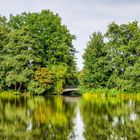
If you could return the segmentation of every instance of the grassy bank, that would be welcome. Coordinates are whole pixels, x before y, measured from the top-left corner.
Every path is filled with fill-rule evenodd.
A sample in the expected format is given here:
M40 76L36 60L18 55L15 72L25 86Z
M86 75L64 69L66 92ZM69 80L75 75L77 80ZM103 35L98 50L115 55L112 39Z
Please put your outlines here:
M105 97L110 96L115 96L113 97L118 96L125 95L123 96L128 95L140 95L140 91L131 92L125 91L114 89L106 89L108 88L101 89L103 88L95 89L89 89L84 87L80 87L79 85L79 90L80 94L82 94L84 96L90 96L91 97L96 95L101 96L107 96Z
M6 96L10 95L14 95L21 94L21 92L13 90L1 90L0 92L0 96L3 95L8 95Z

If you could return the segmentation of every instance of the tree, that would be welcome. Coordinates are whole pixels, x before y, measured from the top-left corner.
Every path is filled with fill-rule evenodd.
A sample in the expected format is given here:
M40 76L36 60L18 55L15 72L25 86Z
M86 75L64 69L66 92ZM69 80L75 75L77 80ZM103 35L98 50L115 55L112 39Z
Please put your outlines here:
M4 71L5 73L4 80L5 78L5 86L7 86L11 88L15 87L15 90L19 89L20 90L23 85L25 89L26 88L30 79L32 79L34 72L34 70L41 61L41 58L37 53L38 46L35 37L28 32L28 29L24 28L22 29L14 30L9 33L8 36L8 43L4 46L2 56L3 60L0 65L3 72Z
M109 77L108 86L112 88L112 87L116 87L118 89L132 91L136 91L140 89L140 74L138 69L140 69L139 61L140 57L140 29L137 22L134 22L126 24L118 25L114 23L113 23L108 26L108 30L106 34L107 39L108 37L108 42L106 46L107 52L108 50L107 56L110 62L110 66L112 70L112 75Z
M3 53L4 46L7 42L8 33L10 32L10 29L7 25L7 19L5 17L1 17L0 15L0 62L4 61L3 60L3 55L4 51ZM0 73L0 91L3 87L4 89L4 79L5 71L2 71L1 62L0 65L0 70L1 68Z
M35 72L34 78L29 84L27 88L28 88L30 92L37 94L41 94L45 92L46 90L46 92L49 91L49 90L54 88L55 82L56 81L55 76L48 68L38 68Z
M55 89L55 91L59 94L63 92L63 89L66 83L66 78L68 75L68 67L66 65L62 64L60 65L53 65L51 68L51 70L54 74L56 78Z
M27 26L31 34L35 34L37 36L40 47L40 49L42 52L43 53L42 56L44 59L42 66L43 65L44 66L52 64L58 64L62 62L67 64L72 67L75 67L75 61L74 63L75 55L74 57L75 51L75 49L72 44L72 40L76 37L72 35L71 35L69 31L65 25L62 25L61 20L61 18L57 15L59 14L54 14L54 13L48 10L43 10L39 13L22 13L21 15L13 16L12 15L10 16L9 25L11 27L14 29L19 29L23 27Z
M140 29L137 22L133 22L126 24L118 25L115 23L111 23L108 27L108 29L104 36L99 33L94 33L89 42L83 56L84 60L83 77L83 83L89 88L107 88L111 89L114 88L118 90L127 91L139 91L140 89L140 72L139 74L140 65L139 60L140 62ZM106 40L105 44L104 40Z
M105 87L105 84L107 80L107 74L108 70L106 64L107 66L107 61L105 55L106 57L106 50L104 48L105 44L104 42L104 38L102 34L100 33L94 33L90 39L90 41L88 43L87 47L83 56L84 62L84 68L83 72L86 73L82 75L84 75L84 81L83 79L84 85L85 85L89 88L96 88Z
M1 62L0 65L1 71L0 69L0 74L2 78L0 78L0 87L7 87L11 89L19 90L28 89L29 91L31 85L38 86L38 85L34 78L38 68L40 68L40 75L43 71L43 67L45 70L53 65L59 65L62 63L68 68L70 80L75 78L76 69L75 56L75 49L72 44L72 40L75 38L69 31L66 26L61 24L61 18L56 14L48 10L44 10L39 13L24 13L14 16L12 14L7 22L5 18L0 17L0 38L2 38L0 44L0 58ZM67 81L69 84L68 75L67 77ZM4 33L7 32L7 34Z

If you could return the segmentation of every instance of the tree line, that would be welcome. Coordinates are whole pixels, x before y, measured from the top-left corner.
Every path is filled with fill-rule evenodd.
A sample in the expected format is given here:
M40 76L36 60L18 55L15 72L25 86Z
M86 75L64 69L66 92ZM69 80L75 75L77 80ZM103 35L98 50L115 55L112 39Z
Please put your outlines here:
M16 16L10 15L9 19L0 15L0 90L7 90L11 89L21 91L26 91L37 94L41 94L47 92L53 92L61 93L66 85L73 85L78 84L76 67L75 56L76 51L72 43L75 38L70 32L64 24L63 26L61 19L58 14L54 14L54 13L48 10L43 10L40 12L35 13L25 12ZM140 91L140 27L138 26L138 22L135 21L130 23L126 24L119 25L114 22L108 25L108 29L104 35L100 32L94 32L91 36L83 55L84 63L84 67L78 74L80 86L86 89L114 89L124 91Z
M82 86L83 86L87 89L114 89L122 91L133 92L135 92L140 91L140 28L137 21L133 22L119 25L115 23L114 22L108 25L108 28L105 34L103 34L99 32L94 32L91 37L89 43L88 41L87 47L83 56L84 61L84 65L83 69L80 73L79 78L81 85Z
M25 12L19 15L14 15L16 16L10 15L10 19L6 19L6 17L0 16L0 90L8 90L10 89L22 91L22 90L27 91L32 93L41 94L45 92L50 92L55 91L53 92L61 93L65 85L73 84L77 83L76 77L77 75L76 69L75 54L76 50L73 46L72 42L76 37L70 33L66 26L62 24L61 19L58 14L54 14L54 13L48 10L42 10L41 12L33 13L28 12L28 13Z

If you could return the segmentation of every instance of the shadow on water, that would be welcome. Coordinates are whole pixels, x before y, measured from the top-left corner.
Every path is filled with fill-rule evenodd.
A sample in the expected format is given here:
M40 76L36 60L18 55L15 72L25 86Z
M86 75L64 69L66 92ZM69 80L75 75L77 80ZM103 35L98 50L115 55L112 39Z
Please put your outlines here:
M66 91L68 92L64 92L60 95L64 96L75 97L80 97L82 95L77 91Z

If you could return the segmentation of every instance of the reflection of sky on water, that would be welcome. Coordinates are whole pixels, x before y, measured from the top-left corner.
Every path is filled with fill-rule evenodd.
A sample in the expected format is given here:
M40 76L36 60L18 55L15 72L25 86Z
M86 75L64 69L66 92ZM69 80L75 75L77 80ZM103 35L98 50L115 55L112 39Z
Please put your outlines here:
M130 114L129 119L132 121L136 121L138 119L138 115L134 112L135 113Z
M74 139L75 140L84 140L83 134L84 130L83 122L82 119L79 108L77 106L76 111L76 116L74 122L75 125L74 129L76 136Z

